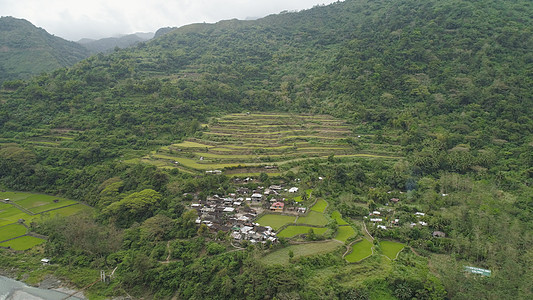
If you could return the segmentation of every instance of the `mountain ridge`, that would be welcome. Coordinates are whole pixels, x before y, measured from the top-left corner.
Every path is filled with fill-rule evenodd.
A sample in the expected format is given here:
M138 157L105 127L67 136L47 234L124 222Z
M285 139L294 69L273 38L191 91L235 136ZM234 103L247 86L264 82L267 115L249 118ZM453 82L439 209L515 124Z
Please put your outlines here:
M134 33L132 34L127 34L121 35L117 37L111 37L99 39L82 39L76 42L82 45L86 48L93 54L102 52L104 53L112 51L116 48L125 48L133 46L141 42L148 41L154 37L155 33Z
M0 17L0 43L1 47L0 56L0 82L7 80L27 78L45 72L49 72L62 67L70 66L83 59L88 57L88 51L84 48L77 44L52 35L41 28L36 27L27 20L10 17Z

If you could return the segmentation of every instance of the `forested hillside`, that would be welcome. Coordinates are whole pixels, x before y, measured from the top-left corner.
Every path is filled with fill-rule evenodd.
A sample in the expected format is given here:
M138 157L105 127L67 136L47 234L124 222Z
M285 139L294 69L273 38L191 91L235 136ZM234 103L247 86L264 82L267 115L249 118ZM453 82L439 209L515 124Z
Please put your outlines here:
M56 69L73 65L89 55L88 50L77 44L49 34L44 29L38 28L26 20L9 17L0 17L0 84L6 80L25 79L46 72L50 72Z
M33 225L36 231L50 237L44 252L80 272L117 267L117 280L93 293L117 296L125 290L136 295L187 298L375 299L510 298L531 298L533 227L533 90L533 9L530 1L397 0L393 1L348 0L295 13L283 13L252 21L227 20L214 24L190 24L132 48L93 56L69 67L24 80L5 81L0 94L0 188L61 194L97 207L96 216L45 220ZM341 142L352 151L382 148L398 151L387 159L331 157L296 161L280 168L280 175L269 178L266 173L252 188L270 183L297 182L328 202L327 213L339 212L355 228L360 228L369 212L387 207L392 194L399 199L390 218L430 223L430 227L396 227L387 230L369 229L379 253L379 239L400 241L410 247L391 262L374 256L360 263L348 264L338 252L288 260L288 265L261 264L261 258L274 249L248 245L244 251L225 252L231 248L228 238L195 226L196 211L186 209L195 197L204 200L210 194L235 192L234 180L226 176L196 176L165 165L141 163L140 158L183 151L171 145L187 139L182 145L210 140L201 135L218 126L224 114L265 112L329 115L343 120L357 138L347 138ZM463 265L473 265L493 270L492 277L478 277L464 272ZM99 250L83 246L112 233ZM199 144L213 157L220 154L207 151L214 146ZM424 218L415 219L414 212L426 211ZM445 232L446 238L431 235L436 231ZM319 142L309 137L307 148ZM356 237L365 239L367 235L360 229ZM224 135L210 141L224 143Z

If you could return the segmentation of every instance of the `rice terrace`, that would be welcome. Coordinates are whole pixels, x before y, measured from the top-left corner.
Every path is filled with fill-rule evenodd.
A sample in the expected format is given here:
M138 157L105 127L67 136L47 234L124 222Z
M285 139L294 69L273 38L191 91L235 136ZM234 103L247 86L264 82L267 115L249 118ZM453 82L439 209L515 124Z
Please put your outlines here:
M54 196L21 192L0 192L0 247L9 248L15 250L25 250L42 243L45 241L45 237L37 235L31 232L28 225L35 219L41 218L45 216L51 216L56 215L69 216L90 208L76 201Z
M182 142L163 147L141 158L143 162L150 163L162 168L176 168L189 173L211 173L231 175L251 176L263 172L271 176L276 176L289 168L283 168L293 162L308 159L326 158L331 155L342 157L397 158L399 150L399 145L374 143L372 135L354 133L345 121L324 115L307 115L264 113L236 113L212 119L210 123L203 126L203 131ZM138 162L140 159L134 159L130 162Z
M261 260L268 264L274 264L279 263L284 264L289 261L289 251L292 251L295 258L320 254L331 252L342 247L347 240L355 236L356 232L353 227L343 220L341 214L337 211L329 217L325 214L325 210L328 205L327 201L323 199L317 199L314 204L309 210L306 216L301 216L297 217L278 214L265 214L256 221L263 226L269 226L278 231L278 236L292 240L300 240L299 244L292 245L287 248L283 248L270 253L264 256ZM327 238L319 242L302 242L301 236L310 234ZM334 220L340 225L335 233L326 226L330 220Z

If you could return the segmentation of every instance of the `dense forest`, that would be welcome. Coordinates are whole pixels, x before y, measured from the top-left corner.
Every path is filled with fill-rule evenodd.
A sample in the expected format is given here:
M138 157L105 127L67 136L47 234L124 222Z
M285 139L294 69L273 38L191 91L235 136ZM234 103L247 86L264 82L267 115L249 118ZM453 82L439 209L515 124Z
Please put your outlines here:
M348 0L299 12L273 15L254 21L227 20L214 24L190 24L131 48L92 56L72 66L24 80L5 81L0 92L0 188L12 190L44 192L69 197L95 207L94 215L46 219L33 223L32 230L49 237L43 251L60 264L54 274L67 277L81 287L91 282L85 275L104 268L116 268L116 279L109 284L97 284L90 292L96 297L130 294L138 297L210 299L409 299L528 298L532 297L533 233L533 103L532 99L533 73L532 5L530 1L397 0L393 1ZM201 229L195 224L196 214L188 209L192 194L201 197L222 191L233 192L232 179L226 176L198 176L127 160L200 133L203 124L222 114L249 111L325 114L346 120L354 131L372 134L375 143L399 143L401 149L399 161L330 158L298 162L298 167L275 178L262 178L263 183L290 182L297 178L346 217L357 221L378 206L388 204L388 191L401 191L403 217L418 210L431 211L426 220L448 235L448 239L435 239L430 229L371 231L377 239L395 239L407 244L414 251L405 251L382 270L380 258L372 257L362 264L348 264L336 253L299 258L286 265L264 265L258 260L268 249L250 245L242 251L227 251L227 237ZM31 273L25 254L1 251L0 265ZM491 277L476 277L462 271L466 263L494 270ZM59 146L47 147L45 141L57 142ZM172 262L161 264L169 253ZM284 240L273 248L286 246Z

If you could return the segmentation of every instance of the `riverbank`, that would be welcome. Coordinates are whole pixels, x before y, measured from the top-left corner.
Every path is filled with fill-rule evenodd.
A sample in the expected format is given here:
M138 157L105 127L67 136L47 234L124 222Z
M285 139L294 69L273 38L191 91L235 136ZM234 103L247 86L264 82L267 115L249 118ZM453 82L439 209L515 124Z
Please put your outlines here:
M74 300L86 300L85 296L80 291L78 294L78 291L62 285L62 281L52 276L49 276L39 284L39 287L30 286L23 282L12 279L4 276L0 276L0 299L4 300L61 300L65 299Z

